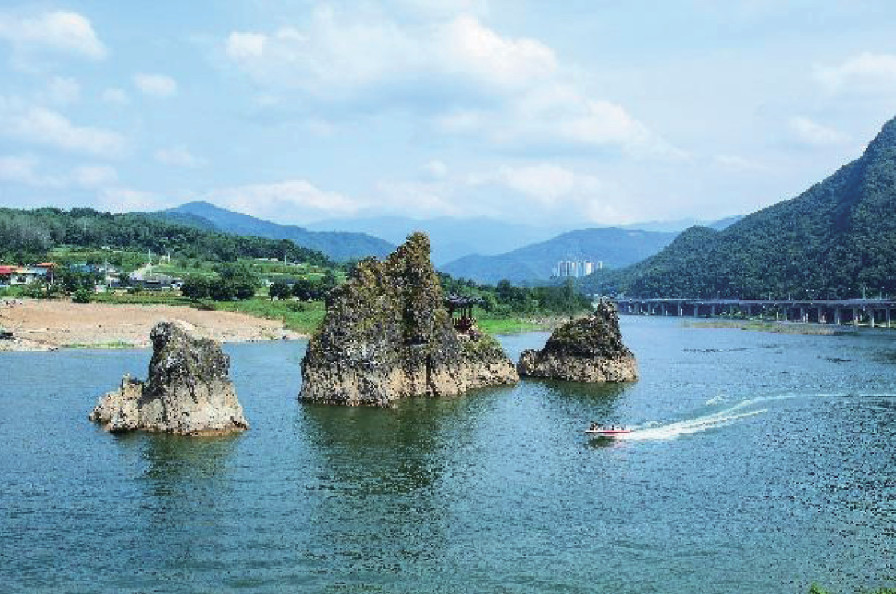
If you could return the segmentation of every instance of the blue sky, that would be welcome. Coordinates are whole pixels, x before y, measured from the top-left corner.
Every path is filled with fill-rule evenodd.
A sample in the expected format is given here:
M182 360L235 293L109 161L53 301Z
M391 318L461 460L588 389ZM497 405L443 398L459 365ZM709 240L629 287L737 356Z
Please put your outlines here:
M198 199L281 222L301 224L325 219L386 214L414 216L492 216L519 222L582 226L692 217L707 219L748 212L791 197L858 155L884 122L896 115L896 4L891 2L673 1L666 2L403 0L380 2L255 2L4 2L0 10L0 205L21 207L87 205L114 211L159 209Z

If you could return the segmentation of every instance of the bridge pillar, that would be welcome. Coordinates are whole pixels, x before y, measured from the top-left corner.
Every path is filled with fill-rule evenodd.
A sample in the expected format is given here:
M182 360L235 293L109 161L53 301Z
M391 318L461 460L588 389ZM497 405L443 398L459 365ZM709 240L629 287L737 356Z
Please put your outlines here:
M824 314L823 308L820 306L818 308L818 320L817 320L819 324L825 324L826 322L826 318Z
M680 302L678 305L678 316L681 317L683 316L683 306Z
M869 323L871 328L875 328L876 316L876 311L874 308L870 308L869 313Z
M711 305L710 310L710 315L711 317L715 317L716 315L716 305Z
M858 326L859 322L858 309L856 308L852 308L852 322L854 326Z
M886 326L888 329L891 328L891 312L889 306L886 309Z
M805 308L801 307L799 308L800 322L806 322L807 320L807 315L805 311Z
M840 307L835 307L834 312L834 324L836 325L840 325L842 316Z

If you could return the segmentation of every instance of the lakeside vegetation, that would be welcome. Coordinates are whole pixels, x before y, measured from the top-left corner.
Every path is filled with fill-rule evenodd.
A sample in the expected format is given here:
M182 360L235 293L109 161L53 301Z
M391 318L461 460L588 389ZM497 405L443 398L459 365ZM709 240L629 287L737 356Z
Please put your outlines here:
M0 261L24 264L43 260L52 254L65 264L64 253L55 250L74 247L91 250L93 255L85 259L90 263L102 263L107 261L126 270L135 263L131 254L151 252L160 255L169 253L175 258L208 262L233 262L241 258L269 258L307 263L331 267L336 264L321 252L302 247L291 241L225 234L152 215L135 213L113 214L88 208L73 208L68 211L50 207L31 210L0 208Z
M591 310L589 302L568 288L515 289L501 293L488 286L472 286L464 282L468 295L482 298L484 307L478 306L473 310L480 329L490 334L507 334L550 329L574 316ZM282 321L287 329L304 334L311 334L322 322L325 312L325 304L322 298L303 300L291 297L272 299L259 288L254 295L246 299L215 300L210 298L194 299L174 291L144 291L136 292L120 291L92 294L91 300L99 303L141 305L164 305L190 307L206 310L238 312L262 318ZM547 300L547 307L532 296L553 296L553 300ZM563 293L574 295L574 302L570 304L563 301ZM320 286L312 281L310 286Z
M312 333L324 318L326 294L352 274L353 264L337 264L319 252L297 246L293 241L221 234L184 213L165 217L143 214L109 214L86 208L25 210L2 208L0 212L0 261L19 264L48 261L56 264L53 282L37 280L30 284L0 288L0 297L68 298L77 303L157 304L236 312L282 321L288 329L305 334ZM494 334L548 329L571 316L587 312L591 305L571 281L561 286L517 287L505 279L492 286L439 273L444 294L476 299L475 315L483 331ZM142 277L163 277L174 283L162 289L147 290Z

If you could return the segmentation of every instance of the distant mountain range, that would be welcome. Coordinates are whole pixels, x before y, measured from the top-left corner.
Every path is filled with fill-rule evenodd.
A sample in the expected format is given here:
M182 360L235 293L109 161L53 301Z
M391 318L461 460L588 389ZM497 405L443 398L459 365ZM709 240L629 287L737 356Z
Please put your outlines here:
M507 252L532 243L545 240L561 232L563 228L550 226L540 227L506 222L484 217L467 218L439 217L427 219L416 219L398 216L383 216L379 217L335 219L310 224L309 229L320 231L330 231L343 230L366 233L380 237L396 244L401 244L412 231L426 231L430 238L433 262L438 266L471 254L491 255Z
M504 254L492 256L473 255L464 257L440 267L441 270L459 278L469 278L481 283L493 284L503 279L518 283L524 281L545 280L550 277L554 266L561 260L586 260L594 262L602 261L605 267L623 267L651 256L672 242L678 233L655 232L607 227L587 229L567 232L548 240L523 247Z
M495 256L508 253L532 244L546 241L563 233L575 230L569 225L550 225L538 226L507 222L485 217L462 218L450 217L439 217L427 219L416 219L398 216L335 219L309 224L308 229L320 231L350 231L366 233L385 239L394 244L401 244L410 232L424 230L430 237L433 261L438 266L453 266L454 262L466 256L474 257L470 261L478 261L480 256ZM672 233L676 233L694 225L704 225L722 229L743 217L734 216L717 221L690 219L638 223L620 227L626 229ZM546 272L542 271L530 279L543 278ZM555 253L557 260L565 258L564 253Z
M385 257L413 231L422 230L429 234L435 263L439 269L455 276L493 284L505 278L515 283L547 281L554 267L561 260L588 260L602 263L607 268L620 268L654 255L676 237L679 225L686 224L689 220L661 223L645 223L645 226L666 227L673 231L648 231L632 228L600 227L560 233L557 227L540 227L504 222L483 217L463 219L444 217L423 220L394 216L331 220L303 227L279 224L225 209L204 201L196 201L153 214L169 221L235 235L291 240L300 246L320 251L332 259L341 262L370 256ZM708 223L716 228L724 228L739 216Z
M394 245L382 239L364 233L348 232L325 232L311 231L300 226L278 224L221 208L207 202L196 201L154 214L172 221L205 229L243 236L257 236L266 238L290 240L300 246L320 251L332 259L340 262L372 256L383 258L395 249Z
M777 297L858 297L866 289L871 294L896 292L896 160L896 122L895 118L885 125L860 158L842 167L832 175L793 199L779 203L750 215L721 231L698 227L687 230L661 252L631 267L584 280L581 285L588 293L599 285L637 296L688 297L738 297L742 298Z
M716 220L702 220L690 218L680 219L672 221L650 221L621 226L621 228L630 229L636 229L646 231L669 232L681 232L687 229L695 226L699 226L722 230L742 219L744 215L735 215Z

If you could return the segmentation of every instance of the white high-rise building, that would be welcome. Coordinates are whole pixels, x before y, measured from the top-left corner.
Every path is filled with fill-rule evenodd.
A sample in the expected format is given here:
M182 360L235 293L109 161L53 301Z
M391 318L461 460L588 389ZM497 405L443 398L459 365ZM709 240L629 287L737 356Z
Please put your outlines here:
M558 262L553 271L553 276L558 277L570 277L577 278L591 274L597 269L602 269L602 262L598 262L596 267L594 262L585 260L564 260Z

